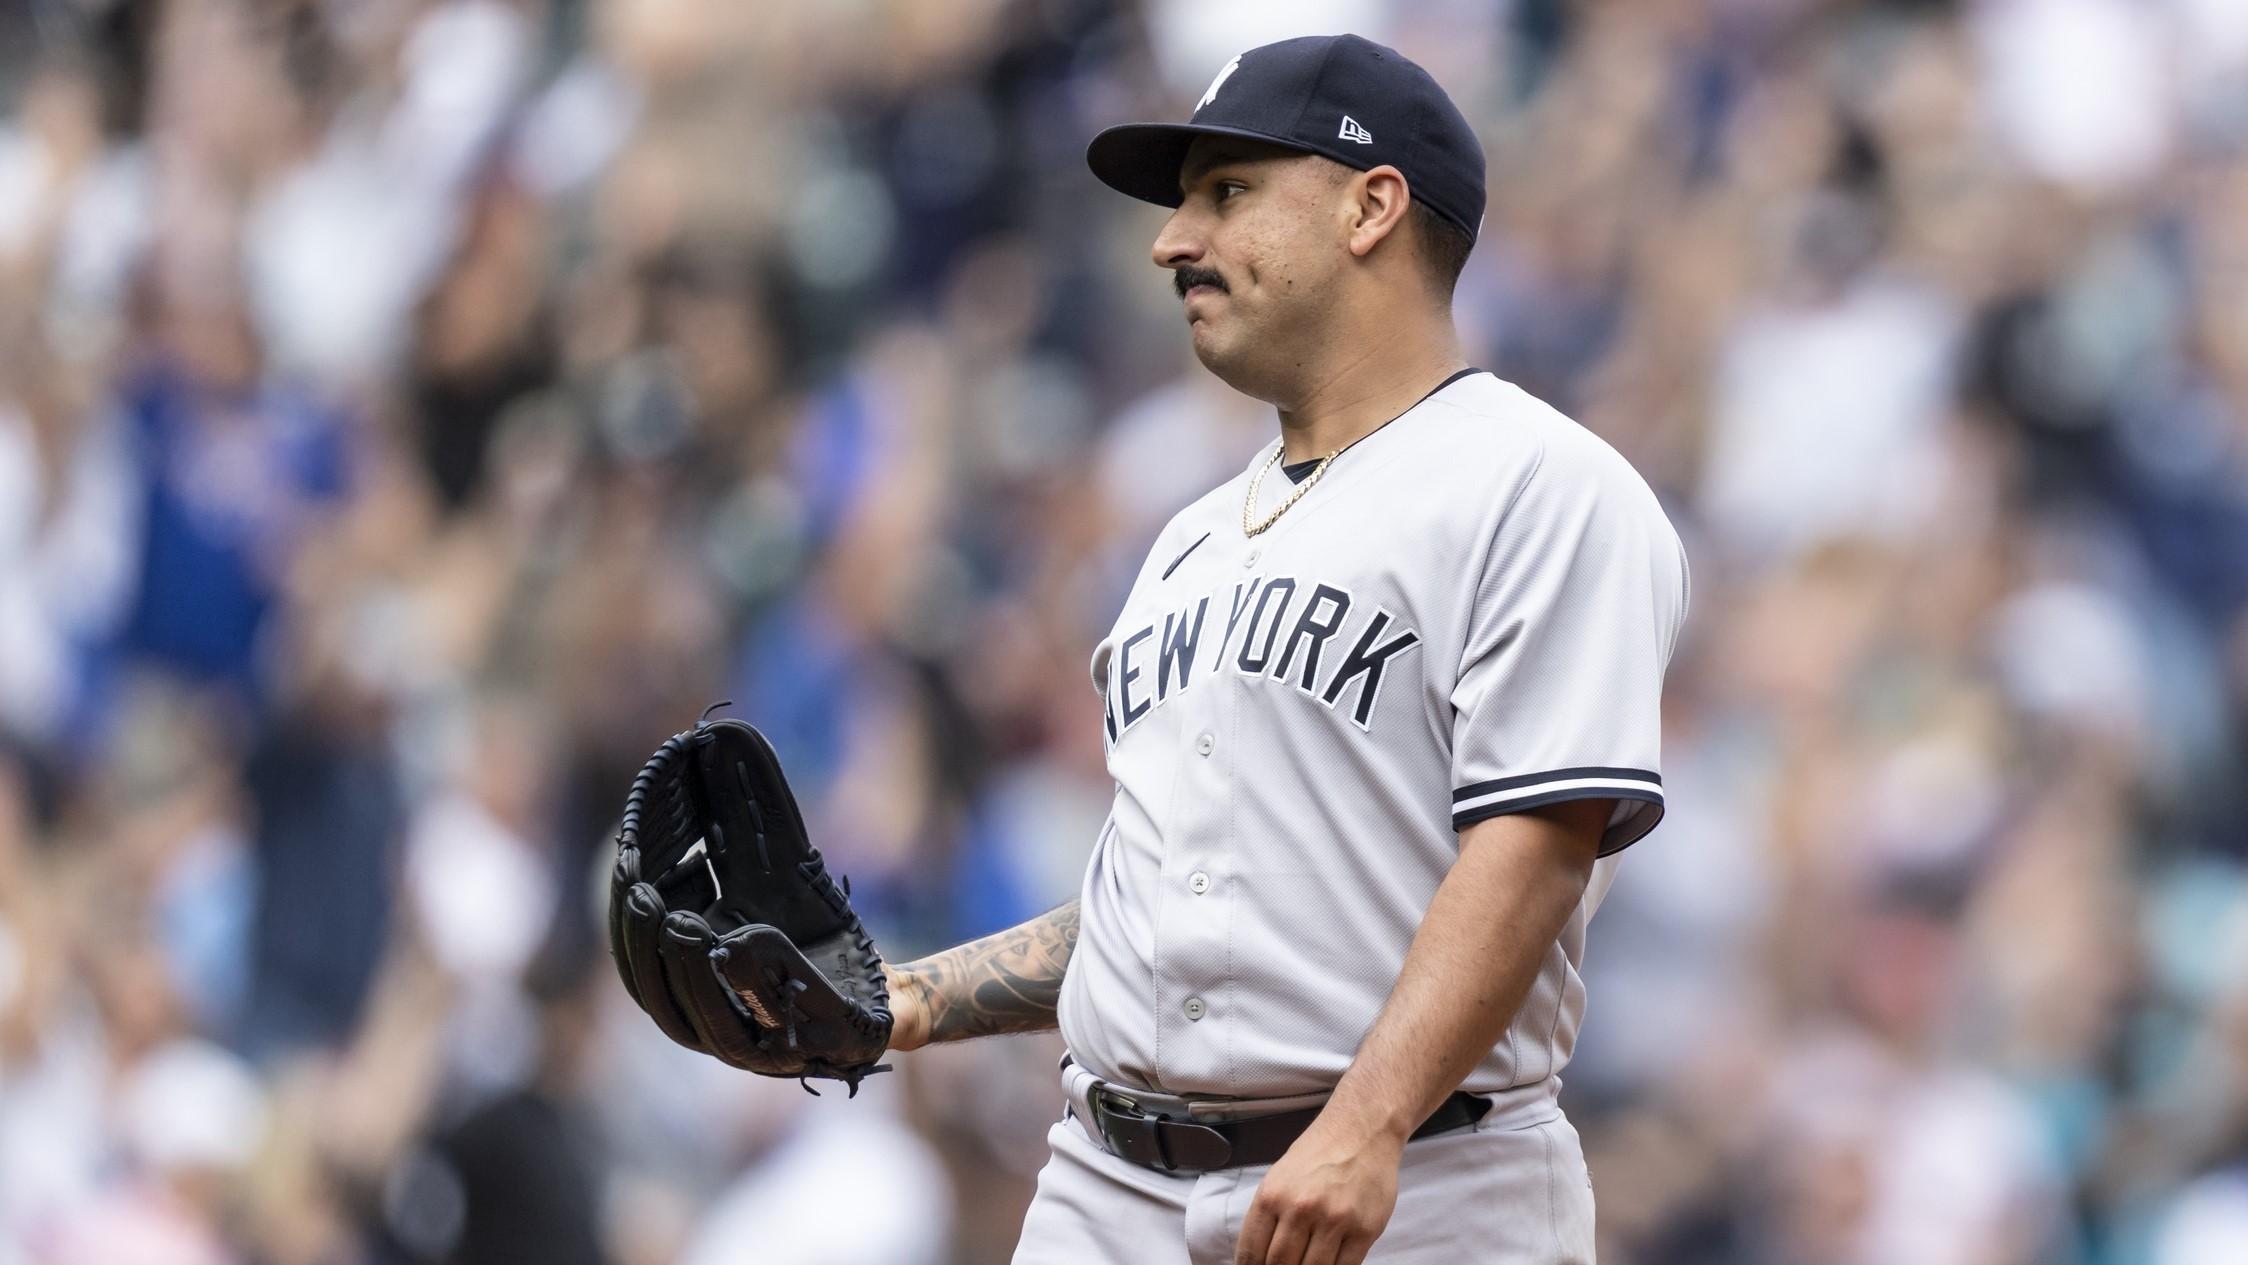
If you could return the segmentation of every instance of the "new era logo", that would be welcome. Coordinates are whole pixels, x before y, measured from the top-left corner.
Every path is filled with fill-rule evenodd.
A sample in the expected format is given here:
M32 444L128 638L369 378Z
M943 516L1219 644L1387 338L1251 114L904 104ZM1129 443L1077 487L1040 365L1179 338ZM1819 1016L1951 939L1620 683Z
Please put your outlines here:
M1350 116L1346 115L1342 117L1339 138L1361 144L1370 144L1374 139L1370 132Z

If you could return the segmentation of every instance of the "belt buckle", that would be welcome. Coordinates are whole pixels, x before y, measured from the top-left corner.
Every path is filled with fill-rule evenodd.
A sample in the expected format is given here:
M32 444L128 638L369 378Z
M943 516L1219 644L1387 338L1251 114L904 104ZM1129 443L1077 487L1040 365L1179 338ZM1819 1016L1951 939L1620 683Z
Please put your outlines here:
M1144 1109L1138 1100L1112 1089L1106 1083L1097 1083L1089 1089L1088 1097L1097 1114L1106 1115L1112 1113L1128 1118L1139 1119L1162 1118L1156 1113L1151 1113Z
M1170 1165L1155 1123L1160 1117L1145 1111L1137 1100L1096 1083L1088 1092L1088 1103L1092 1110L1096 1128L1108 1149L1121 1157L1144 1163L1148 1146L1135 1143L1152 1142L1156 1158L1167 1169ZM1143 1127L1128 1131L1117 1126L1124 1120Z
M1136 1099L1096 1084L1086 1095L1096 1117L1096 1126L1109 1150L1120 1157L1168 1172L1179 1172L1181 1157L1173 1156L1173 1142L1187 1144L1186 1167L1193 1171L1212 1171L1230 1163L1232 1143L1223 1131L1190 1119L1148 1110ZM1116 1127L1119 1121L1131 1121L1137 1128L1126 1130ZM1152 1143L1153 1165L1146 1155Z

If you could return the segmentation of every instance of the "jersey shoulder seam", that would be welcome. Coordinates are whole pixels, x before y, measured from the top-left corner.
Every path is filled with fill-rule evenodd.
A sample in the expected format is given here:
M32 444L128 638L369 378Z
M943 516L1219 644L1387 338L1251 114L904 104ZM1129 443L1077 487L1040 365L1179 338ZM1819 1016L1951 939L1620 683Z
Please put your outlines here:
M1547 444L1543 436L1537 437L1528 467L1516 485L1493 525L1494 538L1513 514L1516 506L1542 471L1547 453Z

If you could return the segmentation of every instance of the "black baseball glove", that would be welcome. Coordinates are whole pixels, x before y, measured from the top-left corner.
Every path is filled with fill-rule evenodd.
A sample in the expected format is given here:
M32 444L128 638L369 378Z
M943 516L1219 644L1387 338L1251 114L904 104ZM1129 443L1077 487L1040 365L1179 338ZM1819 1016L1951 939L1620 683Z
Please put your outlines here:
M853 1094L888 1046L893 1020L881 959L849 902L847 881L838 887L808 836L771 744L754 727L734 719L704 722L664 742L635 778L619 832L608 924L612 953L627 992L671 1039L737 1067L772 1077L844 1080Z

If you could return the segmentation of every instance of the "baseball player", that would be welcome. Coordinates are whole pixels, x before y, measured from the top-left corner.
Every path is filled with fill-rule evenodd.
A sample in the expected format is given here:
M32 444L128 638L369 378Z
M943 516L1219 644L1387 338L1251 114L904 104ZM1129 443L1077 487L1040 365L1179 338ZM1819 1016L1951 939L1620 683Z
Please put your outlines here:
M1087 151L1093 173L1120 192L1175 208L1152 249L1176 287L1198 359L1224 382L1277 408L1280 434L1237 475L1179 512L1157 538L1092 666L1116 797L1076 901L1009 931L904 966L886 966L809 840L772 748L746 722L714 721L667 741L634 785L620 834L609 934L625 989L674 1040L764 1075L860 1081L890 1049L1059 1026L1067 1106L1019 1240L1017 1265L1569 1265L1593 1260L1593 1197L1578 1141L1556 1098L1586 1000L1579 972L1587 927L1623 851L1662 817L1658 699L1688 601L1687 561L1653 493L1610 446L1514 386L1464 363L1449 301L1485 208L1483 154L1461 113L1420 67L1366 39L1344 36L1272 43L1228 61L1184 125L1138 124L1104 130Z
M1116 126L1093 139L1087 160L1110 187L1175 209L1153 244L1154 263L1171 272L1198 359L1221 380L1277 407L1280 437L1164 528L1092 662L1116 797L1077 901L1017 929L890 971L894 1048L1059 1025L1068 1103L1019 1242L1017 1265L1353 1265L1357 1262L1591 1262L1594 1200L1576 1136L1555 1100L1586 1001L1579 970L1589 921L1624 850L1661 818L1660 686L1689 601L1681 544L1647 485L1606 443L1511 384L1465 365L1449 301L1485 208L1484 159L1472 129L1430 75L1392 50L1351 35L1290 40L1247 51L1222 67L1187 123Z

